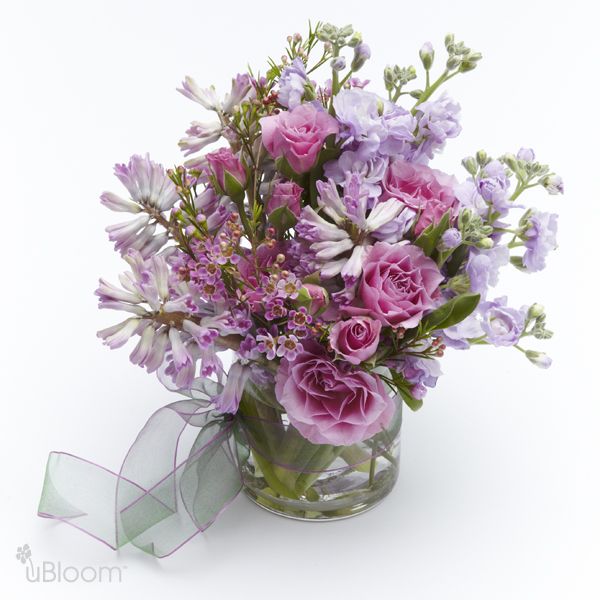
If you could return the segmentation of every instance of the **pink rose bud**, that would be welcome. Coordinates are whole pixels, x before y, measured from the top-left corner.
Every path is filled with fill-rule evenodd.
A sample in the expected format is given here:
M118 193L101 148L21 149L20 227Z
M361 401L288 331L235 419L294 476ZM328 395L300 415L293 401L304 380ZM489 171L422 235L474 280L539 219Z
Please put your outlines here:
M325 140L328 136L339 132L339 125L335 118L322 108L317 108L314 104L304 103L288 111L283 111L277 114L260 119L263 144L271 156L275 158L284 157L296 173L306 173L313 167L323 146Z
M358 316L345 321L339 321L332 327L329 338L330 343L333 349L350 363L356 365L372 357L378 347L380 334L382 324L379 320L374 320L366 316L362 317Z
M310 313L314 315L320 311L329 304L329 296L327 291L322 287L315 284L307 283L302 286L307 290L311 300L310 309Z
M301 205L301 195L304 189L294 182L284 182L282 181L275 184L267 203L267 212L271 213L275 210L282 207L287 207L296 217L300 217Z
M207 154L206 158L213 175L220 189L227 195L233 198L243 193L247 181L246 171L239 159L229 148L220 148L220 149Z

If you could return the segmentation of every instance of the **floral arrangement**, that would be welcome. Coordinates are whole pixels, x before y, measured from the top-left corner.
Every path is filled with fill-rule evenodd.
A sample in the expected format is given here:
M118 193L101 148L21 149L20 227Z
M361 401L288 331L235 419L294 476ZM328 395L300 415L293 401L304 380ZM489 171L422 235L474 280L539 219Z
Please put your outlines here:
M328 448L311 469L320 473L342 455L351 464L343 449L363 443L388 430L399 411L398 397L414 411L441 374L438 360L448 348L466 349L473 345L513 346L540 368L550 366L547 355L521 345L526 338L548 339L544 310L539 304L517 308L493 294L501 266L510 265L526 273L544 269L548 253L556 247L557 215L522 205L524 191L541 186L551 195L563 194L563 182L527 148L495 158L482 151L461 161L466 172L460 179L429 166L431 161L460 130L459 105L439 89L454 77L474 70L482 56L448 34L445 39L446 56L440 61L429 42L418 51L425 81L417 88L415 67L387 66L383 74L384 96L357 75L372 53L354 28L317 24L305 36L291 35L281 60L270 60L266 74L238 74L225 97L187 77L178 91L213 115L209 121L193 121L179 145L187 159L183 165L166 170L147 156L135 156L114 169L127 194L103 193L100 201L112 211L132 214L129 220L107 227L108 236L129 266L118 287L102 279L97 292L100 308L124 311L129 317L97 334L112 349L137 339L130 361L158 375L170 389L190 392L214 385L210 400L216 414L264 418L264 404L271 420L293 429L300 442L286 456L287 465L303 442ZM256 454L256 468L272 491L291 498L310 497L311 485L281 476ZM252 431L260 446L269 433ZM325 80L314 80L318 70L326 71ZM269 401L254 401L261 389ZM234 357L230 366L223 358L225 351Z

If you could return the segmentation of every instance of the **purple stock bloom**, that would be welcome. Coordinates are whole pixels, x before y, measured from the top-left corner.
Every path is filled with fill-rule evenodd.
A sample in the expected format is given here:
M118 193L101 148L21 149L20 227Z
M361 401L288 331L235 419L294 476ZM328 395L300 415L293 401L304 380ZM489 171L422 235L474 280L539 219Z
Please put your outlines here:
M438 99L424 102L417 107L417 115L418 123L416 144L417 148L413 161L420 156L425 156L429 159L433 158L435 152L440 151L444 146L446 139L457 137L462 129L459 122L460 106L444 94Z
M518 310L506 306L507 302L507 297L502 297L489 302L484 302L480 304L479 311L482 317L482 321L481 326L488 342L496 346L513 346L518 343L523 332L525 322L526 310Z
M426 359L407 355L402 357L393 367L401 373L408 383L412 384L411 391L412 395L418 399L423 399L427 392L426 387L433 388L437 385L437 380L442 373L441 368L438 361L434 359Z
M509 208L508 193L510 182L505 170L504 164L497 160L492 160L483 168L483 176L478 177L476 183L479 192L484 199L493 206L494 210L502 216L506 214Z
M531 350L527 350L525 353L529 361L536 366L543 369L548 369L552 364L552 358L545 354L546 353Z
M453 249L457 247L461 244L462 240L462 236L459 230L455 228L448 228L442 235L441 240L444 248L449 249Z
M476 184L473 179L468 179L468 180L454 187L454 191L455 195L458 200L461 207L466 208L477 214L483 218L487 218L489 208L487 203L481 195Z
M481 294L481 298L485 298L489 287L497 286L500 267L508 264L510 258L508 247L500 245L489 250L471 249L468 261L466 267L466 272L469 277L470 283L470 288L472 292Z
M383 105L383 100L376 94L359 89L343 89L335 97L333 101L337 119L342 126L339 136L344 140L345 145L356 143L360 144L359 153L364 159L370 158L378 149L381 143L387 136L386 128L378 109Z
M522 160L526 162L533 162L535 159L535 154L532 148L520 148L520 149L517 154L517 159Z
M279 89L277 97L279 104L291 110L301 104L305 91L305 86L308 82L304 63L301 58L296 57L289 66L286 66L283 70L279 80Z
M558 175L553 174L547 176L542 179L542 185L550 195L556 195L564 193L564 184L562 178Z
M401 155L409 159L414 155L411 149L414 144L415 139L414 132L417 126L417 119L411 113L400 106L388 101L384 101L384 105L382 119L386 129L386 138L380 145L378 151L385 156Z
M369 46L365 42L361 42L355 46L353 59L351 64L351 68L353 72L358 71L366 62L371 56L371 51Z
M556 232L557 234L557 223L558 215L539 211L534 211L528 218L528 227L523 235L526 249L523 258L523 263L527 270L533 272L542 270L546 265L546 257L550 251L556 249L557 245Z
M344 185L349 173L357 173L363 176L363 185L368 194L369 198L375 198L381 194L381 186L379 185L384 175L388 165L388 158L376 155L364 161L357 152L352 150L346 150L340 155L338 159L327 162L324 167L324 174L327 179L332 179L337 185Z
M483 335L482 325L474 312L465 319L456 325L445 329L441 333L444 343L448 346L457 349L468 349L471 345L469 340L478 338Z

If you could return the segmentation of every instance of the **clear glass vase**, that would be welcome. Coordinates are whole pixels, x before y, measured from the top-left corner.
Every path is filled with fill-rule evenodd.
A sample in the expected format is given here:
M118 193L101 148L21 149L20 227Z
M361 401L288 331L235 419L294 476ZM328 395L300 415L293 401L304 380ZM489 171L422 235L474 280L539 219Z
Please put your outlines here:
M337 446L311 443L291 425L283 407L277 403L273 385L258 385L250 382L246 385L238 414L244 446L249 449L246 459L240 464L245 493L262 508L286 517L304 520L328 520L346 518L366 511L378 504L392 489L398 477L402 402L399 398L394 398L397 407L394 418L388 427L369 439L350 446Z

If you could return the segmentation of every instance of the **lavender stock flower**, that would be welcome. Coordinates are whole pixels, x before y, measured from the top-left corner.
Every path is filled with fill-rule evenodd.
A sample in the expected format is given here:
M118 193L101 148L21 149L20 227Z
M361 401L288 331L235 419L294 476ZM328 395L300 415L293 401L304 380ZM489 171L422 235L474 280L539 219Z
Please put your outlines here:
M542 270L546 265L546 257L550 251L556 249L557 245L556 235L557 231L557 223L558 215L539 211L534 211L528 216L527 223L527 228L523 236L525 244L526 250L523 257L523 263L527 270L533 272Z
M301 58L296 57L291 64L283 69L279 82L279 89L277 98L279 103L290 110L300 105L305 92L305 86L307 83L307 78L305 66Z
M480 294L484 299L489 288L498 284L499 269L509 263L509 251L507 246L499 245L489 250L480 250L472 247L466 266L466 272L469 277L471 291Z
M460 106L444 94L438 99L424 102L417 106L417 117L418 123L416 140L415 144L417 148L413 161L420 156L425 156L430 159L434 157L434 153L443 149L446 139L457 137L461 131L461 126L459 122Z
M496 346L513 346L518 343L523 332L525 321L526 311L514 309L507 306L507 297L502 297L489 302L480 303L479 311L482 316L482 328L488 342Z

